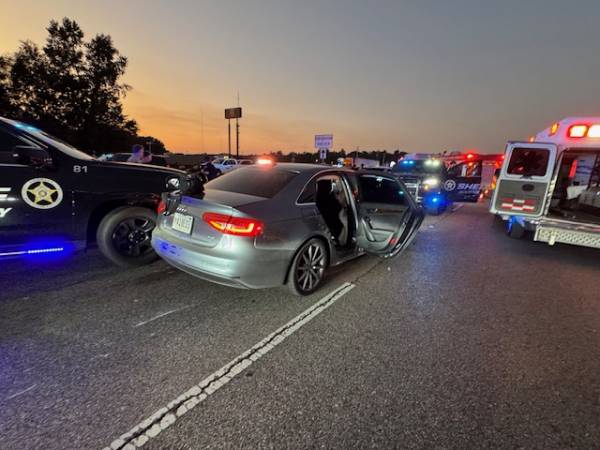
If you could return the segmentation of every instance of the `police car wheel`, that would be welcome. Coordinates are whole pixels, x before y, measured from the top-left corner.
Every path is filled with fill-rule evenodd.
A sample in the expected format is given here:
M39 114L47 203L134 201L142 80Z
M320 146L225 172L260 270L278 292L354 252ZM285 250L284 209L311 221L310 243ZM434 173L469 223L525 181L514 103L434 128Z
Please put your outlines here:
M506 231L508 236L514 239L520 239L524 237L526 231L524 227L518 222L510 220L509 219L506 223Z
M100 223L96 234L97 244L104 256L116 264L125 267L140 266L150 263L158 258L151 246L151 234L156 224L156 213L150 209L141 207L120 207L107 214Z

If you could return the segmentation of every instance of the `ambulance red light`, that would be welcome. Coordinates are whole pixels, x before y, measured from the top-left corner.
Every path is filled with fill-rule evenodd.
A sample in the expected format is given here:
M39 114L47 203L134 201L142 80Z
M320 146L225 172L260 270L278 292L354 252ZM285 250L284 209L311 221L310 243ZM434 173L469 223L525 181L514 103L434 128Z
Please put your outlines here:
M600 138L600 124L596 124L590 126L587 133L587 137L592 138Z
M473 159L474 155L472 153L468 153L470 154L467 154L467 159Z
M568 133L568 137L573 138L581 138L585 137L588 131L588 126L583 124L576 124L578 125L573 125L569 128Z

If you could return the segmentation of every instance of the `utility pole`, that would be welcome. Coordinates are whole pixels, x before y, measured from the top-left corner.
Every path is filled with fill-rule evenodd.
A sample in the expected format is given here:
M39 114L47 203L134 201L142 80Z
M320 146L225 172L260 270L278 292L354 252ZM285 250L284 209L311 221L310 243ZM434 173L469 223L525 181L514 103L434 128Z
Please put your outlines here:
M240 135L238 117L236 117L236 158L239 159L239 153L240 149L239 140ZM237 96L237 103L238 109L240 106L240 98L239 91L238 89Z
M231 121L232 120L228 119L228 157L231 158Z
M239 159L239 135L240 135L238 118L236 118L236 158Z

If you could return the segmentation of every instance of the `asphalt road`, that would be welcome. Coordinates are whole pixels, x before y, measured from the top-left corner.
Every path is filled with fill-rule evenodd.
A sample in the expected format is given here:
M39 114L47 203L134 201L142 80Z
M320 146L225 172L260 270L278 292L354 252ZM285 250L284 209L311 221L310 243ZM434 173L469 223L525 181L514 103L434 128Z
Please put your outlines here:
M244 291L213 285L168 268L162 263L124 272L104 262L96 252L53 265L33 266L11 263L0 266L0 449L103 448L346 282L355 287L146 444L144 448L353 448L376 447L425 448L600 448L600 253L589 249L509 240L482 205L470 205L440 217L428 218L413 245L394 261L364 257L330 271L326 285L311 297L299 299L282 290Z

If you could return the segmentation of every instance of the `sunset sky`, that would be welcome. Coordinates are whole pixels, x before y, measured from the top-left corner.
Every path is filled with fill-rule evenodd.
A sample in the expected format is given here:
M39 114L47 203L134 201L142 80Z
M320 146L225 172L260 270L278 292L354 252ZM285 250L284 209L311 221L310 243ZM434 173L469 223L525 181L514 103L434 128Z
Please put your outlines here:
M127 113L138 121L142 131L163 140L171 151L218 152L227 150L227 131L222 108L237 105L237 91L244 111L241 127L241 152L312 150L314 133L334 133L334 149L378 149L414 151L473 150L490 153L501 151L506 140L526 138L560 118L571 115L600 115L600 2L596 0L490 1L473 0L369 1L362 0L176 1L66 1L0 0L0 53L13 51L24 38L42 44L49 19L73 18L81 25L88 38L97 33L111 34L119 51L130 59L125 81L133 87L125 101Z

